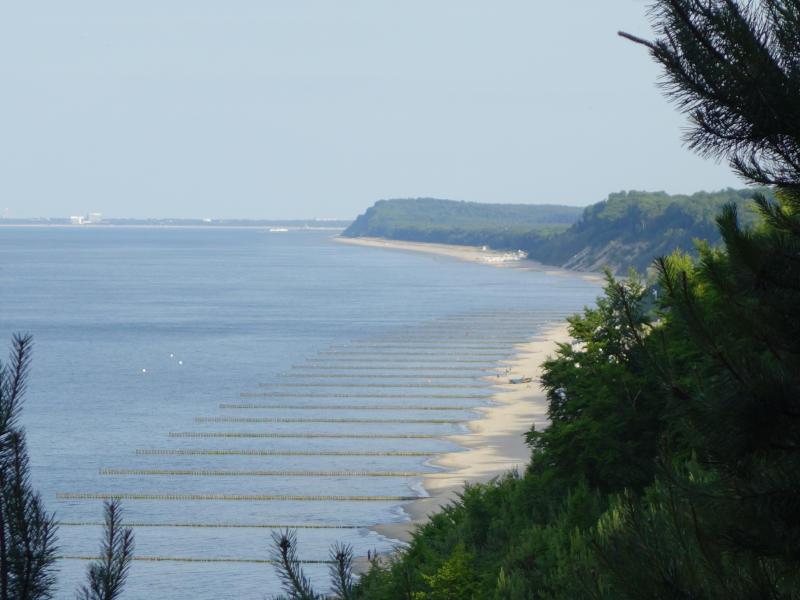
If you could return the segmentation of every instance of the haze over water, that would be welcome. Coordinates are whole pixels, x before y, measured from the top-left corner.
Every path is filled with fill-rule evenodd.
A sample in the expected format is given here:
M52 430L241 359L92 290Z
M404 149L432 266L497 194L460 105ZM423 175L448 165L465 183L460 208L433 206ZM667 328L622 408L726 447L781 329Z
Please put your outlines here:
M400 499L419 495L420 473L436 471L427 461L438 452L456 449L454 443L435 437L467 430L464 423L493 391L484 378L513 352L512 337L533 337L543 328L593 302L600 286L575 277L491 267L423 255L349 246L330 241L331 232L307 231L268 234L258 230L81 228L0 228L0 338L7 345L13 332L31 332L36 342L24 413L35 485L60 522L61 556L91 556L97 553L103 499L81 495L124 494L125 521L135 523L137 557L206 559L212 562L136 561L124 597L217 598L259 598L279 592L273 567L255 561L268 559L269 525L306 525L298 533L302 560L325 561L329 544L338 540L353 544L357 555L391 549L391 543L362 526L403 519ZM71 597L86 568L86 560L60 560L59 597ZM263 435L415 435L432 437L267 437ZM317 581L327 580L326 565L308 564L305 570ZM319 495L372 498L368 500L314 500ZM221 408L249 404L274 408ZM281 495L304 499L263 499Z

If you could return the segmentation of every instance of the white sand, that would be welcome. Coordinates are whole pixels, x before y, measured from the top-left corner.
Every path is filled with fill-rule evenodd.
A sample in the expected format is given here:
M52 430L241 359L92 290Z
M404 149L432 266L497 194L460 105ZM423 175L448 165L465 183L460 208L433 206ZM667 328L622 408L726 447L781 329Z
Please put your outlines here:
M338 236L333 238L337 242L368 247L415 252L445 256L457 259L500 267L507 267L542 272L552 275L578 277L594 281L603 281L603 275L595 272L572 271L552 266L546 265L530 259L510 260L509 253L477 247L445 244L401 241L367 237L347 238Z

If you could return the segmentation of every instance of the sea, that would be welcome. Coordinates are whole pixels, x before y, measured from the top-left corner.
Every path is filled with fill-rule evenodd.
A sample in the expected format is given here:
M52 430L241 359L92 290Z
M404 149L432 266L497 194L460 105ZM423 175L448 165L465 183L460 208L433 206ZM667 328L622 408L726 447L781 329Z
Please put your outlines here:
M135 537L135 555L123 598L266 599L282 593L273 563L273 533L294 531L303 570L321 592L329 588L329 548L335 543L350 544L356 556L391 551L399 544L368 529L370 525L406 520L403 504L425 494L421 475L441 469L430 462L438 453L461 450L447 435L467 432L467 422L480 416L473 408L491 404L492 383L521 343L539 338L547 328L595 301L601 286L575 275L484 265L428 254L336 243L336 231L199 228L51 227L0 227L0 342L8 348L13 333L31 333L34 349L22 416L28 442L32 483L59 524L57 598L72 598L99 549L104 501L118 496Z

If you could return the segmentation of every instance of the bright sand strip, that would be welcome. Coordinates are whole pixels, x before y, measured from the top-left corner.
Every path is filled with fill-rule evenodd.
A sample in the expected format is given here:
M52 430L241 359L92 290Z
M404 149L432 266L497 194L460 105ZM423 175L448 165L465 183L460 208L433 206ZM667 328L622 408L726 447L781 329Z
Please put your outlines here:
M507 367L510 371L498 379L500 391L492 397L496 405L477 409L484 413L484 418L470 422L470 434L447 437L467 449L441 455L431 463L450 469L443 473L433 473L423 477L423 486L430 496L404 505L403 509L411 518L407 521L373 526L369 528L389 538L409 541L415 528L426 521L443 506L456 500L465 483L485 482L510 470L524 471L530 459L531 448L525 443L524 436L534 424L539 431L547 425L547 400L537 381L541 376L541 366L548 356L555 354L558 343L566 343L570 341L566 323L558 323L545 330L539 340L515 346L518 356L502 365L500 369ZM426 253L494 266L506 267L542 272L550 275L576 277L598 282L603 280L601 274L567 270L545 265L529 259L511 260L509 253L469 246L389 240L380 238L351 238L335 237L336 241L360 246ZM531 377L534 382L527 384L508 384L509 378Z
M337 236L332 239L338 242L354 245L395 250L408 251L445 256L456 259L502 267L508 267L541 272L551 275L578 277L593 281L603 282L602 274L592 272L572 271L540 263L531 259L524 259L518 260L512 259L510 253L478 247L433 243L402 241L368 237L348 238Z
M467 449L441 455L431 462L451 470L444 473L432 473L423 477L423 486L431 496L410 502L402 507L410 517L409 521L373 526L371 529L389 538L409 541L416 526L424 523L444 505L451 503L463 489L464 483L485 482L512 469L523 472L530 459L531 448L525 443L524 435L535 424L538 431L547 425L547 400L537 381L541 375L541 365L548 356L555 353L557 343L567 343L570 339L565 322L546 329L540 340L517 345L518 356L500 366L509 368L509 373L500 377L503 384L498 386L501 390L493 398L497 405L479 408L484 414L484 418L470 422L471 433L447 437ZM525 384L509 384L509 378L531 377L533 382Z

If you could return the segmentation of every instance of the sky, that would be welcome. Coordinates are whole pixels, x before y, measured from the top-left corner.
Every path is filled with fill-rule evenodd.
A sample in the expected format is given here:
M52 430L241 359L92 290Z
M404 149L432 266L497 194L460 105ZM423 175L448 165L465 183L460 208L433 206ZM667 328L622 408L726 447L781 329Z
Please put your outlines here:
M7 2L0 10L0 204L10 218L59 217L99 212L108 217L153 218L354 218L380 198L431 197L480 202L588 205L624 189L682 193L745 186L726 166L690 154L681 138L688 123L656 87L661 71L644 49L617 36L618 29L652 38L644 0L575 0L568 2L521 0L294 0L132 0Z

